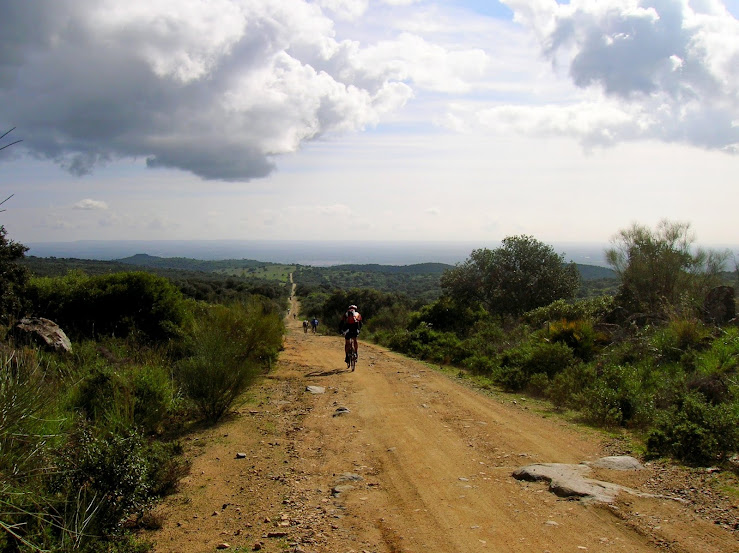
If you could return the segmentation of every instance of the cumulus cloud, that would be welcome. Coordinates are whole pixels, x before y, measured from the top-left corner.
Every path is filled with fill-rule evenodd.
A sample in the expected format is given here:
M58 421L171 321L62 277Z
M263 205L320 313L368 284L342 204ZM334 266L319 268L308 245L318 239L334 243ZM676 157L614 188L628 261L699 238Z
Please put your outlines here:
M459 88L465 73L475 71L480 62L480 53L451 53L404 36L397 45L362 45L354 40L336 40L329 9L357 13L367 8L365 0L326 0L316 3L305 0L77 0L26 0L5 4L0 27L5 43L0 53L0 124L18 127L25 148L34 156L53 160L73 174L85 175L100 165L122 158L144 158L149 167L168 167L189 171L206 179L241 181L264 176L273 171L276 156L297 150L301 144L329 133L357 131L378 123L384 115L403 106L412 97L414 86L441 86L414 66L421 55L429 67L443 67L450 86ZM418 54L399 58L393 53L407 46L415 48ZM390 5L408 1L385 0Z
M74 209L85 210L108 210L108 204L103 201L91 199L87 198L89 199L84 199L74 204Z
M503 0L515 13L515 19L536 32L543 53L557 69L565 69L572 82L581 89L601 92L603 101L596 111L589 105L582 106L584 113L575 113L573 109L537 108L528 114L517 108L497 108L486 115L503 123L518 118L526 125L556 127L595 142L634 137L684 142L705 147L732 151L739 142L739 79L739 23L719 1L655 0L573 0L568 4L559 4L554 0Z

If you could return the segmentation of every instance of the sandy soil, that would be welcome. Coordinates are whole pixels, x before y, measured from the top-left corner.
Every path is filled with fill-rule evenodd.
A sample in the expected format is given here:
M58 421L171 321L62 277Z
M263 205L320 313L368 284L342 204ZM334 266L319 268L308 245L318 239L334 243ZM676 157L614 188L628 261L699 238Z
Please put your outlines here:
M187 451L194 458L191 474L183 481L180 492L170 498L156 511L163 528L146 536L156 543L156 553L197 553L217 550L385 553L479 552L739 552L738 534L733 529L739 509L709 491L691 488L690 493L675 489L661 464L633 473L597 469L593 477L662 496L658 499L621 493L613 504L597 504L559 498L549 492L545 484L514 480L510 473L519 466L540 462L579 463L618 453L601 435L569 425L524 401L480 393L428 366L361 342L357 370L350 373L343 362L343 338L307 333L291 315L286 319L289 330L278 366L241 409L221 425L187 441ZM709 497L702 502L703 515L690 495ZM306 386L322 386L324 394L309 393Z

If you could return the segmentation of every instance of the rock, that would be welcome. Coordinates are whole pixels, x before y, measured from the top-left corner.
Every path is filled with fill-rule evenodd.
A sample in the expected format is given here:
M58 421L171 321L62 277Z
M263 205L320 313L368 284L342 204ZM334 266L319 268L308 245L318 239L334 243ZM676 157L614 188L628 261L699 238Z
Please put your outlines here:
M41 318L22 318L11 331L14 339L23 343L35 343L47 349L58 352L69 353L73 352L71 342L62 329L55 323L49 319Z
M719 286L709 291L704 300L703 309L703 315L704 321L708 323L721 325L727 323L736 317L735 291L733 287L727 286Z
M318 386L312 386L312 385L306 387L306 391L312 394L324 394L326 390L324 387Z
M355 489L354 486L350 485L346 484L348 485L343 485L335 486L332 490L332 495L337 496L343 493L346 493Z
M559 497L573 497L607 503L612 503L618 493L626 488L610 483L584 478L591 469L586 465L579 465L551 463L549 464L534 464L516 469L513 473L513 477L519 480L534 481L544 481L549 482L549 490Z
M349 409L345 407L340 407L335 410L335 411L333 415L334 417L339 416L350 413Z
M283 538L288 536L288 532L284 531L272 531L267 533L267 537L270 538Z
M237 452L235 458L238 459L245 459L247 456L247 454L242 452Z
M624 471L630 471L643 470L644 468L642 464L636 459L630 456L611 456L607 457L602 457L591 464L596 467Z
M221 550L229 549L231 546L229 543L225 542L221 543L216 546L216 549Z
M338 477L337 480L339 482L348 482L353 481L355 482L364 480L362 479L364 478L360 475L352 473L344 473Z

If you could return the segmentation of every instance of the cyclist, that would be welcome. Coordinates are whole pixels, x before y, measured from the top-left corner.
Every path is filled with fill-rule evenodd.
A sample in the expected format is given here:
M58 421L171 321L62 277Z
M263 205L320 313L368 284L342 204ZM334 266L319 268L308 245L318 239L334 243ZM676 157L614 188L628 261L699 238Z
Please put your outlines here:
M309 323L308 320L303 320L302 324L304 332L305 333L307 334L308 330Z
M345 361L349 366L350 362L350 358L352 342L353 340L354 351L358 353L358 344L357 337L362 326L362 319L361 315L357 310L357 306L352 304L348 308L341 320L339 329L345 338Z
M317 329L319 322L318 320L315 316L311 321L312 332L315 333L317 332Z

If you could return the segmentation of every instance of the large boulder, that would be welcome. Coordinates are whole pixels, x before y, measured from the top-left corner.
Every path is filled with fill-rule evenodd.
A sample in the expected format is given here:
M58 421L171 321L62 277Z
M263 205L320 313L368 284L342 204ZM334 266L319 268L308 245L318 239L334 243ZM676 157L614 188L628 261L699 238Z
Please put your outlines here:
M733 287L729 286L719 286L709 291L704 300L703 310L705 322L720 325L725 324L736 318L736 311L735 292Z
M22 318L12 329L13 338L18 342L25 343L33 343L52 351L68 353L72 353L72 347L71 342L62 329L55 323L48 319L39 317L29 318Z

